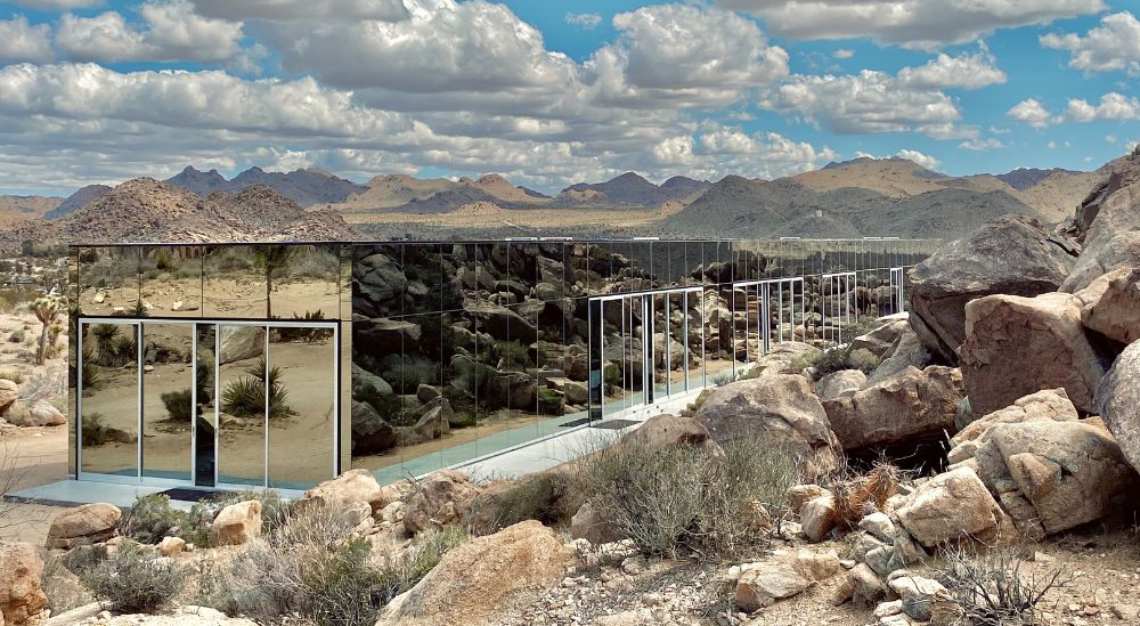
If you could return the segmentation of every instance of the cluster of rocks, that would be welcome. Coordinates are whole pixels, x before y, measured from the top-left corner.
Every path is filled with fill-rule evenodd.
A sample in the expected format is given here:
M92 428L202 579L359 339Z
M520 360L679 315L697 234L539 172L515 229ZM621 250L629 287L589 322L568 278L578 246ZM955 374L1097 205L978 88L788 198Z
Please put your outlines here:
M67 420L66 415L55 406L46 400L29 400L16 382L6 379L0 379L0 422L6 422L16 426L33 427L56 426L65 424Z

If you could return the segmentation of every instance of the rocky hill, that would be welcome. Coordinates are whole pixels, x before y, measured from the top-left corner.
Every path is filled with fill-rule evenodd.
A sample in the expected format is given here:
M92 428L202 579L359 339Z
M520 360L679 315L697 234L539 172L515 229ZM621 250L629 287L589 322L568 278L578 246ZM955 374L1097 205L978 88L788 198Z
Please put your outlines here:
M104 185L89 185L80 189L66 199L54 209L44 214L43 218L49 220L54 220L67 216L97 200L111 191L111 187Z
M256 185L266 186L303 207L319 204L343 202L353 194L364 191L365 187L317 169L301 169L286 173L278 172L267 172L258 167L250 168L228 181L216 170L204 172L189 166L166 182L204 197L218 191L236 193Z
M598 184L579 183L565 188L556 199L556 203L563 206L592 205L655 207L671 201L691 200L710 187L709 183L679 176L670 179L661 185L656 185L636 173L628 172L610 180Z
M37 219L52 211L61 203L62 199L57 197L35 196L24 196L6 195L0 197L0 224L13 224L28 219Z
M26 239L55 243L104 243L158 241L187 242L267 241L272 240L353 240L357 235L338 215L325 211L306 211L294 202L268 187L256 185L237 193L215 192L204 198L177 186L147 178L126 181L69 216L50 222L27 222L6 230L0 236L0 249L14 250Z

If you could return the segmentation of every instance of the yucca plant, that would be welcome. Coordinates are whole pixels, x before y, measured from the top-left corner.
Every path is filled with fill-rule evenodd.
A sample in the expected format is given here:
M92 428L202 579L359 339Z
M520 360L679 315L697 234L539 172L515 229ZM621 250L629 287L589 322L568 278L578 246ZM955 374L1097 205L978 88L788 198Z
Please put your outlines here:
M249 417L263 415L266 405L266 387L269 387L269 418L288 417L297 414L289 406L287 392L281 381L281 371L279 367L267 368L267 362L262 357L256 365L246 369L247 376L235 380L228 384L222 394L223 409L226 413L238 417Z

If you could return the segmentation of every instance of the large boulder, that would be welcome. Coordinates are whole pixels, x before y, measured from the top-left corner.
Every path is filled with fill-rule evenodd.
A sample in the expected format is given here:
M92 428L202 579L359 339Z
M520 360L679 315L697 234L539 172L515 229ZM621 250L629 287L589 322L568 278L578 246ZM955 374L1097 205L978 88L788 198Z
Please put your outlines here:
M5 420L18 426L35 427L55 426L65 424L67 420L66 416L57 408L46 400L38 400L30 404L21 399L11 404L3 416Z
M258 357L264 354L266 347L265 328L257 326L228 326L222 334L219 357L219 363L223 365Z
M19 388L17 383L11 380L5 379L0 379L0 415L7 417L6 413L8 412L10 408L19 398Z
M760 378L785 374L800 374L804 364L820 353L820 349L807 343L792 341L786 341L773 345L767 354L760 356L756 361L754 367Z
M862 370L840 370L825 376L816 383L817 396L823 401L851 395L863 387L867 381L867 376Z
M691 417L662 414L645 421L640 427L623 436L618 445L634 445L654 449L659 449L677 446L689 446L706 448L714 452L719 450L719 446L712 439L709 429L700 421Z
M882 324L870 332L853 339L851 343L852 350L865 349L880 358L886 358L901 334L909 330L908 314L903 314L892 315L881 319Z
M477 626L490 623L495 615L516 593L553 587L564 577L566 569L573 563L573 551L565 547L557 533L533 519L509 527L497 533L474 539L447 552L436 567L409 591L393 600L384 610L377 626L448 626L458 624Z
M743 571L737 581L735 592L735 604L738 609L750 613L769 606L779 600L797 595L819 582L844 572L839 559L833 551L815 552L804 549L794 552L777 552L771 559L759 563L742 566Z
M1011 506L1007 510L1019 528L1032 537L1060 532L1101 518L1120 505L1123 497L1135 488L1137 476L1125 460L1110 432L1098 425L1076 421L1037 420L1028 422L998 424L991 429L975 456L980 476L990 490L998 495L1002 502L1018 502L1021 496L1033 507Z
M1083 248L1081 256L1062 285L1062 291L1076 292L1092 284L1098 277L1119 267L1140 267L1140 150L1106 165L1107 176L1088 196L1077 210L1076 225Z
M1021 423L1040 420L1057 421L1075 421L1079 419L1079 414L1063 389L1042 390L1017 400L1011 405L988 414L969 424L951 438L951 449L947 456L950 463L959 463L974 457L977 450L988 441L988 434L995 426L1008 423Z
M371 472L363 469L354 469L343 473L339 477L321 483L306 492L300 502L318 502L323 505L339 509L358 503L367 504L374 513L382 509L389 503L385 497L385 493L380 486Z
M0 543L0 624L11 626L21 626L32 622L47 605L47 599L41 587L44 565L36 547L25 543Z
M739 438L755 439L786 447L805 461L805 470L811 475L824 475L837 468L841 452L825 411L807 379L801 375L773 374L754 379L733 382L711 390L693 417L706 427L715 441L722 443Z
M257 500L250 500L229 505L221 510L214 519L210 528L210 536L211 544L215 546L243 545L260 536L262 529L262 503Z
M1065 242L1046 232L1036 220L1021 216L1002 217L985 225L966 238L948 244L917 266L911 273L910 298L912 309L910 321L919 337L931 352L950 362L955 362L957 349L966 337L965 305L973 299L992 294L1031 296L1057 290L1074 265L1075 259Z
M999 529L1004 515L998 504L974 471L967 467L960 467L934 477L921 484L897 506L895 512L902 526L923 546L931 548L962 537L978 537L987 535Z
M1062 387L1077 408L1087 413L1094 411L1093 402L1096 388L1106 369L1106 365L1085 334L1081 319L1080 301L1072 294L1048 293L1032 298L1004 295L994 295L972 301L967 306L967 337L960 350L963 377L974 414L986 414L1007 406L1024 396L1040 390Z
M61 549L68 550L77 546L88 545L104 542L115 536L122 514L121 510L113 505L104 503L94 503L66 510L55 516L49 529L45 545L49 549Z
M408 498L403 522L406 529L411 535L433 527L441 527L460 520L465 516L479 492L478 488L466 474L451 470L443 470L431 474L418 484L418 488Z
M1140 340L1129 345L1117 359L1111 370L1103 379L1097 393L1097 405L1099 413L1115 437L1124 455L1135 469L1140 470Z
M1140 339L1140 269L1120 268L1098 278L1088 287L1075 294L1082 304L1081 318L1084 325L1089 329L1121 344L1129 344Z
M911 367L892 377L845 397L840 397L823 403L833 430L844 448L850 450L876 445L889 445L953 430L958 403L963 397L962 376L958 370L942 366L931 366L923 370Z
M884 358L871 374L867 378L867 384L875 384L885 380L911 367L922 369L933 363L933 358L929 351L909 325L901 331Z

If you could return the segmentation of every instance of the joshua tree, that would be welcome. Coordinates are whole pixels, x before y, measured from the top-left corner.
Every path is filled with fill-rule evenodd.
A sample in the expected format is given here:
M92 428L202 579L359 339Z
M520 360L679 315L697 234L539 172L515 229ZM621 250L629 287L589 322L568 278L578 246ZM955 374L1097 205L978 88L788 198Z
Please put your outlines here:
M41 297L34 301L31 306L32 311L42 326L36 357L36 365L43 364L47 356L51 342L51 329L55 324L62 309L59 299L48 297Z
M272 303L273 277L278 270L287 266L297 248L287 245L268 245L255 248L255 264L264 271L266 284L267 312L267 317L272 319Z

